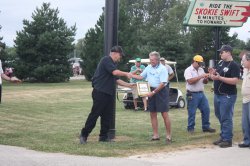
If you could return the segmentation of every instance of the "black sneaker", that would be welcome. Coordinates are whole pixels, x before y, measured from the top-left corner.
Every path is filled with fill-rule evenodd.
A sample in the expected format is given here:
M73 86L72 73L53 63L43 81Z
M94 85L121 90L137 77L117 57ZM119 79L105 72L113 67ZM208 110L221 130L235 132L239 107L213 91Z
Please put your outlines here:
M83 136L80 136L80 144L86 144L87 142L87 137Z
M212 128L206 128L208 129L203 129L203 132L207 132L212 133L216 132L216 130Z
M194 134L194 129L189 129L186 131L190 134Z
M232 147L232 141L221 141L223 142L219 143L219 146L222 148Z
M114 140L109 138L99 137L99 142L116 142Z
M250 147L248 144L246 144L242 143L237 145L241 148L245 148Z
M219 145L223 140L221 138L213 142L214 145Z

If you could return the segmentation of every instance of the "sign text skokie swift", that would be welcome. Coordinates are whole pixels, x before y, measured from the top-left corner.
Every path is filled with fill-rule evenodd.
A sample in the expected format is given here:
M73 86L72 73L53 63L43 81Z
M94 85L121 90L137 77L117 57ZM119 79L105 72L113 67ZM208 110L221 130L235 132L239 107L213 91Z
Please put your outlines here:
M250 0L196 0L192 0L189 7L183 22L184 25L193 26L213 26L218 27L222 26L235 27L241 27L247 20L250 15Z
M219 16L217 15L224 16L238 16L240 14L240 10L224 9L218 10L220 9L214 9L200 8L196 8L195 13L193 14L198 15L210 15Z

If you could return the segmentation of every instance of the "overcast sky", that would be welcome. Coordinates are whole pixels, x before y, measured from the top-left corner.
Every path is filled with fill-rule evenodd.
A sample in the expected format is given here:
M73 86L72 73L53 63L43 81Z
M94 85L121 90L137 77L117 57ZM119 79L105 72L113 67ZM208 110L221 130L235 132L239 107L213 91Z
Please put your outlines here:
M67 22L67 26L70 27L76 23L77 30L75 39L77 40L84 37L86 32L89 28L93 28L102 13L102 9L105 5L105 0L0 0L0 24L2 28L0 31L0 38L2 35L4 42L9 46L13 46L14 44L13 40L16 38L16 31L19 31L23 29L23 22L22 24L23 19L32 20L31 17L32 13L35 11L36 7L40 8L43 2L50 2L52 8L58 8L60 12L59 17L63 18ZM246 41L250 36L250 21L248 18L248 22L244 24L244 26L240 28L232 28L230 34L237 32L239 35L239 39Z
M36 6L40 8L43 2L50 2L53 9L58 7L59 11L59 17L64 19L67 23L68 27L72 26L76 23L77 30L75 40L79 39L84 37L86 32L89 28L93 28L102 13L102 9L105 5L105 0L0 0L0 25L3 27L0 31L0 37L3 36L3 41L9 46L13 46L14 44L13 40L16 38L16 31L19 31L23 29L23 20L26 19L30 21L32 20L31 17L32 13L36 10Z

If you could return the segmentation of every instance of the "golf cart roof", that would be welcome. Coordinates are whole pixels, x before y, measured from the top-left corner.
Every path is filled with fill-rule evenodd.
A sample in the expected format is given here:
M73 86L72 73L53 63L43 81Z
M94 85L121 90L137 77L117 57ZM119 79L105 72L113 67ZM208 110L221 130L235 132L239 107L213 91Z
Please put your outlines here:
M150 60L148 59L141 59L141 63L144 64L149 64L150 62ZM169 65L175 65L177 62L165 60L165 63ZM129 60L129 63L134 63L137 61L133 60Z

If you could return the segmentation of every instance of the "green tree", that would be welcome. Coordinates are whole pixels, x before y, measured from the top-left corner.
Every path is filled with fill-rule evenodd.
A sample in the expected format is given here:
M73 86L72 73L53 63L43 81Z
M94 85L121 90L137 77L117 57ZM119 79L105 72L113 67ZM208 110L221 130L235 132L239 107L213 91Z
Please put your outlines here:
M50 9L50 3L43 3L40 9L38 7L32 14L33 21L23 20L23 30L17 32L17 37L15 41L15 45L18 58L18 60L15 67L17 76L20 78L32 81L43 82L62 82L68 80L72 71L69 63L68 62L68 54L73 51L74 48L73 44L76 29L75 25L68 28L65 21L61 18L58 17L59 12L58 8L56 9Z
M179 1L177 0L120 0L119 13L119 29L118 35L119 43L124 49L127 56L119 65L119 69L125 70L129 70L130 66L126 64L129 59L133 59L136 57L147 58L150 51L158 51L161 55L169 60L177 61L177 71L180 79L184 79L183 74L184 70L192 61L192 57L196 54L200 54L204 56L206 61L213 58L216 50L214 46L215 42L215 33L213 27L187 27L182 24L184 17L188 8L190 1L186 0ZM98 61L104 53L100 52L96 55L90 53L98 48L102 50L103 46L103 28L102 30L104 20L99 20L97 26L89 31L84 40L82 56L87 60L84 69L89 79L92 76L98 62L90 62L91 57L97 57ZM237 40L237 36L229 37L229 28L221 28L221 44L230 44L235 47L239 48L243 46L243 43Z
M6 47L3 51L2 55L0 59L1 59L3 64L3 68L8 67L14 67L14 65L17 59L16 53L16 49L14 47L10 47L6 46Z
M246 45L245 49L250 51L250 39L248 39L246 43Z
M97 23L94 28L89 29L85 36L84 40L80 41L81 43L77 42L79 43L76 45L80 45L82 46L82 50L81 57L83 60L83 72L87 80L91 80L91 79L94 74L96 68L101 57L103 57L104 47L103 42L104 44L104 15L102 14L97 22Z

